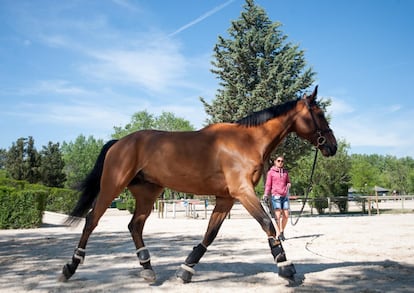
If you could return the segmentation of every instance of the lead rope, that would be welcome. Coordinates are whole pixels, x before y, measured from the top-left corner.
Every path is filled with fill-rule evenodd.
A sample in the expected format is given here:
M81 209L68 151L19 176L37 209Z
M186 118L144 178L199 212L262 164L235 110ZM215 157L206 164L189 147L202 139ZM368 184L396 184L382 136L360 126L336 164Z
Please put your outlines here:
M309 194L312 189L313 181L313 177L316 165L317 159L318 149L316 146L315 150L315 154L313 164L309 181L309 184L305 192L305 198L302 204L302 206L298 216L295 220L294 222L293 217L291 210L289 213L290 213L291 222L292 226L295 226L298 222L302 214L308 198Z

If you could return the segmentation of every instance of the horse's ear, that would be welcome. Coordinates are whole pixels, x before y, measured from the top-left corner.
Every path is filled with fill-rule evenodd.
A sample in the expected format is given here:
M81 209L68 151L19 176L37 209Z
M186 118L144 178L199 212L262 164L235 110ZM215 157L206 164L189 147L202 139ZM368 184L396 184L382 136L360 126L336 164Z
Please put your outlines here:
M316 85L314 90L312 94L310 95L312 96L309 96L310 101L313 102L316 100L318 88L318 85Z

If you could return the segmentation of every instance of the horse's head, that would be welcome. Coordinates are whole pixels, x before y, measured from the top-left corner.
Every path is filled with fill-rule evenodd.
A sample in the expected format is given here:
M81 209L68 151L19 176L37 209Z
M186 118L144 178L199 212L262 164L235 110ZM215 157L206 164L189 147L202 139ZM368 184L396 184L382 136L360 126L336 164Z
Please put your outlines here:
M320 150L324 156L334 156L337 150L337 142L332 130L330 128L323 111L316 102L317 90L317 85L310 96L304 95L298 103L298 107L301 103L303 107L299 109L297 118L294 126L297 134L301 137L309 141Z

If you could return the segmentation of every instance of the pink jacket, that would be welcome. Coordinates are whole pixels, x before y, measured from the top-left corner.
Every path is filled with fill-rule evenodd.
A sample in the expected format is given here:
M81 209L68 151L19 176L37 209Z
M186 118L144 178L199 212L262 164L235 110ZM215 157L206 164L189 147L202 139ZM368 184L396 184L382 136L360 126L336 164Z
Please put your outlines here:
M288 183L290 183L290 179L287 170L273 166L272 166L270 170L268 171L266 181L264 194L267 196L269 195L273 195L286 196L288 191L287 186Z

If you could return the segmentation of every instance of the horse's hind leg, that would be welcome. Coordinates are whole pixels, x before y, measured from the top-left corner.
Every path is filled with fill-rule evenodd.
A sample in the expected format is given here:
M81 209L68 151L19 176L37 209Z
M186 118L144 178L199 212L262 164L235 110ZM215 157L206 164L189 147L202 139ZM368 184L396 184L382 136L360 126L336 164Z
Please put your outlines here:
M63 268L61 276L59 278L60 281L67 281L75 273L77 268L79 264L83 263L85 256L85 251L88 240L91 234L96 227L100 219L112 201L115 196L104 194L101 192L98 196L96 201L91 211L87 214L83 231L77 247L74 252L71 262L66 264Z
M146 183L141 183L143 184L128 186L129 189L136 199L135 211L132 219L128 226L136 247L136 253L140 263L144 270L140 274L146 281L153 282L156 280L156 276L151 265L151 260L149 250L145 246L142 235L143 230L146 220L150 214L156 199L162 192L163 188L157 185Z
M210 218L208 227L203 239L201 243L194 247L192 251L188 256L185 261L176 272L176 277L181 279L185 283L190 283L192 277L195 272L194 267L199 261L206 251L208 246L212 243L217 235L220 228L224 220L230 211L234 203L234 199L230 198L217 198L215 207Z

